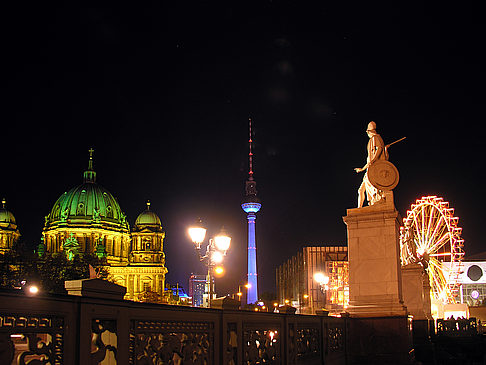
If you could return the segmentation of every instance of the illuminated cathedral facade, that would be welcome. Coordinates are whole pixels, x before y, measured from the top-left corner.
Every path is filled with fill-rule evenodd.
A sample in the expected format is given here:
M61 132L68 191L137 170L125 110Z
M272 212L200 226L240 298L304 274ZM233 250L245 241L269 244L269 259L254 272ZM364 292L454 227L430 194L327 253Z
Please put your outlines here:
M2 205L0 209L0 253L4 254L5 253L12 249L14 245L18 240L20 236L20 233L17 227L16 221L14 215L6 207L6 200L2 198Z
M42 234L42 242L37 250L52 253L64 252L70 258L77 254L90 253L106 258L110 279L118 284L127 287L125 299L138 300L143 292L154 292L161 296L164 292L166 269L163 247L165 235L160 218L151 210L149 201L145 210L139 214L131 230L126 216L121 209L117 201L110 192L96 182L96 173L93 168L93 150L90 150L88 169L83 173L83 183L62 194L54 204L52 209L46 217ZM12 213L6 210L4 202L1 212L0 232L1 244L0 250L11 248L14 242L18 239L19 233Z

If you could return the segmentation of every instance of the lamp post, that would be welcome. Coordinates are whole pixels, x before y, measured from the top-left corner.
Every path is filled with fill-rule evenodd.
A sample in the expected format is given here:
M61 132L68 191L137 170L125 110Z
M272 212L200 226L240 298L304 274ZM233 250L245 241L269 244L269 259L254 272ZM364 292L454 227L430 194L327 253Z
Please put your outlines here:
M299 313L302 314L302 302L304 302L304 309L305 307L305 301L306 303L309 297L309 295L307 294L302 294L301 300L299 300Z
M314 274L314 280L319 284L320 288L324 295L324 306L323 306L325 309L327 302L327 289L328 291L329 278L326 274L321 272L318 272Z
M206 282L208 294L209 293L208 305L210 308L214 294L214 270L216 265L221 264L227 251L230 247L231 239L226 233L223 227L220 233L213 238L210 238L206 246L205 253L201 254L201 245L205 239L207 229L203 225L201 219L198 219L195 225L189 228L188 232L198 254L199 260L207 265L207 280ZM223 270L219 265L216 269L218 270L218 274L222 274Z

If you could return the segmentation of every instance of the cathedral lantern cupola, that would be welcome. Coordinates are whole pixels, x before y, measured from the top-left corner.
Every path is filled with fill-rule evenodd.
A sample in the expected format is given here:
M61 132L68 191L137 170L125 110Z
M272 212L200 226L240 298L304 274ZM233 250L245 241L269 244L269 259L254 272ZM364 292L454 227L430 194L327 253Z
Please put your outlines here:
M92 148L89 150L90 156L89 155L88 169L83 173L84 183L90 182L95 183L96 181L96 173L93 169L93 154L94 150Z
M157 214L150 209L150 202L147 200L146 208L137 218L132 230L132 239L131 264L152 263L165 264L165 256L163 250L163 241L165 237L165 232L163 231L161 221Z

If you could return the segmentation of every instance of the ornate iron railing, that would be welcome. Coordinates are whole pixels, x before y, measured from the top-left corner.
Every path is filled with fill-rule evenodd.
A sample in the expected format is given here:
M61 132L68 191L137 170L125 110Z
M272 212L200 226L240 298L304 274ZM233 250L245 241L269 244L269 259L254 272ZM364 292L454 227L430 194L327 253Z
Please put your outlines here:
M326 363L331 357L336 364L345 363L345 318L335 318L319 316L256 312L237 310L195 308L141 303L127 301L79 296L50 296L28 297L21 293L0 292L0 364L43 364L47 365L76 364L231 364L304 364L309 365Z

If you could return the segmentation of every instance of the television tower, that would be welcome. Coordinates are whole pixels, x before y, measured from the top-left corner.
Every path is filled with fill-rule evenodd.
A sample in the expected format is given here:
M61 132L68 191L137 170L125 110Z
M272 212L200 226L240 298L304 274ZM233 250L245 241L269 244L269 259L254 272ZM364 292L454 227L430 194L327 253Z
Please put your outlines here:
M247 304L252 304L258 302L258 292L256 244L255 229L256 213L260 210L261 206L259 199L257 197L256 182L253 177L252 150L252 121L249 117L249 176L245 186L245 197L241 206L247 215L248 225L248 277L247 298Z

